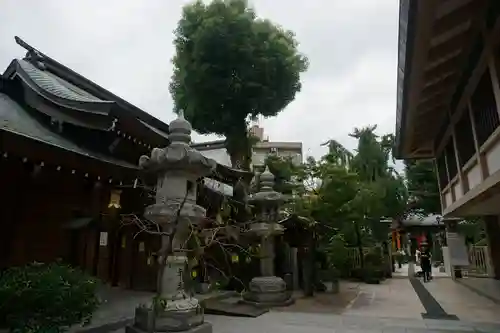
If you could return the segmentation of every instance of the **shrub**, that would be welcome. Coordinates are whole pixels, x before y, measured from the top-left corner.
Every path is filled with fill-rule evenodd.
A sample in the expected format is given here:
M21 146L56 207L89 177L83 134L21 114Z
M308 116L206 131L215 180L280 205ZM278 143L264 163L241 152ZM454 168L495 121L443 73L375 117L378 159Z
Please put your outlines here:
M365 265L370 266L375 266L379 267L383 265L383 259L381 254L374 250L371 250L369 253L365 254L364 259L364 261Z
M11 268L5 271L0 277L0 327L9 328L13 331L22 332L62 332L68 329L72 324L85 324L89 322L93 313L97 309L99 302L97 295L97 281L81 271L59 263L43 264L35 263L24 266Z
M371 284L378 284L383 279L384 273L382 270L376 267L372 266L368 266L363 269L363 278L364 282Z
M335 235L330 238L324 249L329 268L330 266L340 271L340 275L348 276L351 268L352 264L345 241L341 235Z

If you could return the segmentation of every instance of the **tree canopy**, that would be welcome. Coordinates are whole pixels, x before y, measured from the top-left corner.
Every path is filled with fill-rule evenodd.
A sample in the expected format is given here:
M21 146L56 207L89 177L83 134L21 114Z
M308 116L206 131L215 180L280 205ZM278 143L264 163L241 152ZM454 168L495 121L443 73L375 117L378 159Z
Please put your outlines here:
M245 0L215 0L207 4L199 0L184 7L182 16L175 31L175 41L176 54L173 59L174 69L170 90L175 104L175 112L183 110L186 118L199 133L224 135L227 140L227 148L233 164L249 168L251 153L248 137L248 120L260 116L268 117L275 116L287 106L301 89L300 74L308 68L308 59L297 51L298 43L293 33L267 20L259 18Z
M441 207L439 193L439 188L433 160L407 160L405 163L405 172L407 180L407 185L413 205L413 212L425 215L441 213Z
M391 153L393 142L393 135L387 135L379 136L375 134L376 126L362 128L356 128L350 135L358 140L357 148L352 152L333 139L324 144L328 146L329 152L318 161L311 159L306 163L301 171L303 179L309 179L318 180L309 187L309 191L312 195L304 195L297 198L298 213L308 216L321 223L329 226L329 230L335 230L334 234L324 235L327 239L341 234L346 242L352 245L368 244L386 240L389 231L387 223L381 223L381 219L386 218L397 219L406 212L408 200L408 194L403 177L396 172L390 163L392 158Z

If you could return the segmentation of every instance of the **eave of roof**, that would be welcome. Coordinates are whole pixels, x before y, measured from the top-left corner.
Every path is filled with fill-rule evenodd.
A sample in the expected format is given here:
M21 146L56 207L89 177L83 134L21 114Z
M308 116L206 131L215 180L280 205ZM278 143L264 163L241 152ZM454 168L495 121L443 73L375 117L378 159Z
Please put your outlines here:
M94 114L107 116L111 109L111 107L115 102L100 99L82 90L68 82L62 79L57 77L51 73L38 68L26 60L20 60L16 59L11 63L4 75L12 79L19 76L23 83L40 96L53 103L62 107Z
M193 143L192 142L191 147L196 149L200 151L208 150L221 149L226 148L226 140L213 140L215 141L210 141L199 143Z
M413 47L415 35L415 17L418 10L418 0L400 0L399 24L398 41L399 39L398 54L397 94L396 126L395 145L394 154L395 158L402 158L402 148L405 137L405 130L406 116L408 105L408 93L409 77L411 73L411 68L413 51Z
M18 104L5 94L0 93L0 130L24 137L61 149L89 158L97 160L129 169L139 169L136 165L94 152L89 151L79 146L65 138L51 131L34 119Z
M29 51L35 52L42 57L45 65L49 67L50 71L61 78L76 86L78 86L88 91L101 99L115 102L123 109L129 112L140 120L145 122L163 132L169 133L167 124L158 119L121 98L74 71L58 62L52 58L42 53L16 36L15 39L17 44Z

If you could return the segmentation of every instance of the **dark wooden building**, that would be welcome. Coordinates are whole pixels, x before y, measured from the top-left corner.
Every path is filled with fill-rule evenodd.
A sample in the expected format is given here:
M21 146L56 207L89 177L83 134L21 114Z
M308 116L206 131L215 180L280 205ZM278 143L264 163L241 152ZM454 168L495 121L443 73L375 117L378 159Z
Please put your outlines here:
M160 147L168 144L167 125L16 38L17 43L27 50L26 57L12 61L0 78L0 218L0 269L35 261L46 262L60 259L80 267L107 282L129 288L148 289L155 274L149 257L153 244L144 236L133 238L137 232L132 225L128 226L121 223L120 214L140 214L145 204L145 192L137 190L137 162L140 156L151 151L151 147Z
M0 78L0 190L2 199L0 203L0 269L32 262L49 262L60 260L81 268L111 285L141 290L154 290L156 286L157 268L153 257L159 246L159 237L140 232L133 219L142 215L145 206L153 200L154 193L141 184L150 184L138 171L139 156L151 153L151 148L168 146L168 125L155 118L37 50L17 37L15 41L27 51L26 57L12 61ZM237 183L241 180L249 183L253 173L234 169L219 163L213 175L201 181L198 202L207 209L207 219L212 222L227 200L232 201L231 218L238 219L243 211L242 193L238 193Z

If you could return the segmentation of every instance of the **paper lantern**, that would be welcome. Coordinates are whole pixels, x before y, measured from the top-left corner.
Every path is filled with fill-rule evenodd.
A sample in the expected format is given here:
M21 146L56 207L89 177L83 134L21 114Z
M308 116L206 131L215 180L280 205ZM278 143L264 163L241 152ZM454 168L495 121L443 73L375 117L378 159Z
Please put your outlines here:
M120 190L112 190L110 194L110 200L108 206L108 208L112 208L119 209L121 208L120 201L120 199L122 191Z

